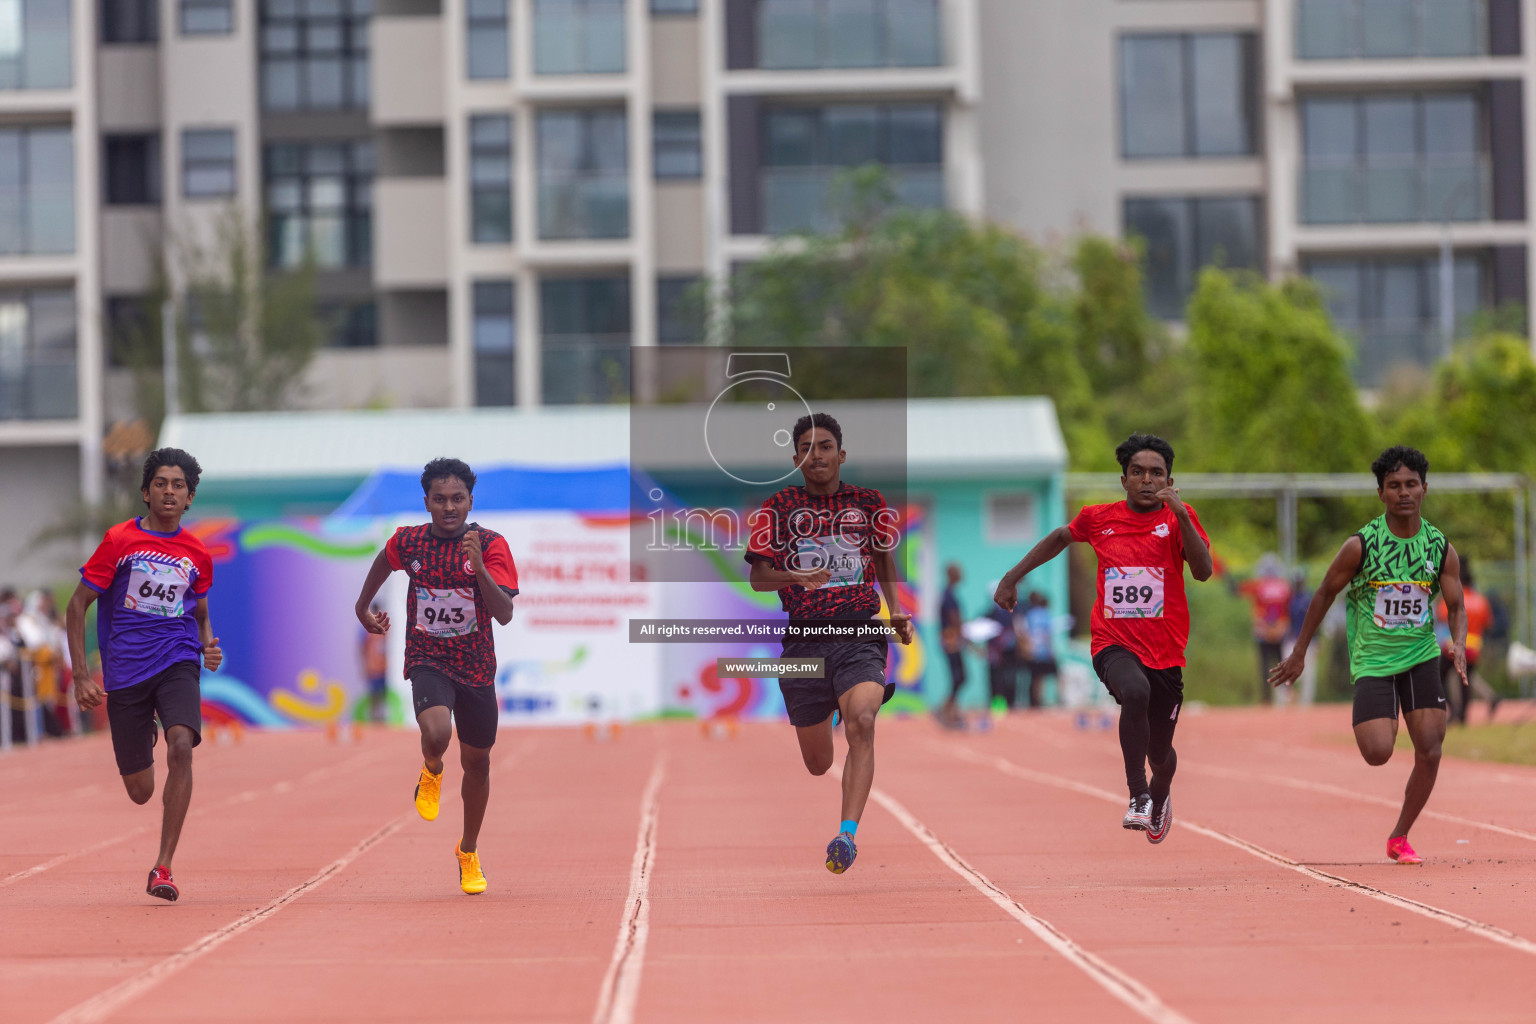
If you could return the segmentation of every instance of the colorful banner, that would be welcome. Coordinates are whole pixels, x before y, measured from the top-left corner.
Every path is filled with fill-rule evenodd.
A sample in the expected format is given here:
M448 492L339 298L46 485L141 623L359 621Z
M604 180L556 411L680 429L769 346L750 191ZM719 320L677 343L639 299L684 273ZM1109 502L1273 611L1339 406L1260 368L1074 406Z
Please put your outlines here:
M520 590L512 623L494 626L498 656L497 693L504 722L563 724L634 720L660 715L756 719L784 717L783 701L774 679L716 678L715 663L721 657L777 657L777 644L630 644L629 618L773 618L782 614L776 593L755 594L747 584L747 564L738 557L708 552L715 583L655 584L629 582L629 519L542 511L476 514L476 521L506 536L518 568ZM222 669L202 676L205 717L214 725L230 721L269 727L322 727L368 719L371 707L364 669L364 633L353 612L357 594L372 561L394 528L419 519L349 519L345 533L309 520L250 522L207 520L188 525L210 548L216 570L209 612L226 657ZM406 579L394 572L378 598L395 623L386 640L389 722L409 721L409 683L403 679ZM921 687L926 657L920 637L912 646L892 645L889 673L899 687L890 709L909 712L925 710ZM901 553L907 574L898 591L903 610L918 614L920 552L929 527L921 509L909 513L907 539Z

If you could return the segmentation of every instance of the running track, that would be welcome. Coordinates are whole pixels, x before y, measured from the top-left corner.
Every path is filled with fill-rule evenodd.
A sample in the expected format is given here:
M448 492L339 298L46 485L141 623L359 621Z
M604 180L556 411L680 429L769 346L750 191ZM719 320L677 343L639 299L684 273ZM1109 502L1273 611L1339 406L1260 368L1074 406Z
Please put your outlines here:
M1429 862L1417 869L1387 863L1383 848L1409 764L1401 752L1383 769L1368 769L1349 744L1347 707L1296 711L1209 711L1180 724L1175 831L1160 848L1118 827L1124 801L1114 732L1079 731L1069 715L1016 716L988 734L948 734L927 720L880 721L877 795L860 828L860 859L848 875L833 877L820 864L837 813L837 781L805 774L786 725L746 726L735 739L706 739L692 723L634 727L605 743L570 730L504 731L496 748L491 807L481 847L492 890L472 899L456 890L457 766L450 760L442 818L423 823L409 803L417 756L413 733L380 731L343 746L310 732L248 735L242 744L199 747L194 804L175 868L183 899L161 904L141 892L156 844L159 804L132 806L114 775L108 744L99 736L7 756L0 805L0 1017L8 1024L113 1021L581 1021L608 1022L823 1021L1341 1021L1531 1021L1536 1015L1528 983L1536 967L1536 770L1448 761L1414 842Z

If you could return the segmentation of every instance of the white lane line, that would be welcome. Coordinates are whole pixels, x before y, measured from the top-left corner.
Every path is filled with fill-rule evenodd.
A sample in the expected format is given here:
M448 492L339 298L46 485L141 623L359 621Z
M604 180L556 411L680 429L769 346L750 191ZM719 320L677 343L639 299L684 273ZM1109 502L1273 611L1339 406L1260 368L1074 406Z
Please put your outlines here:
M1336 888L1344 888L1531 955L1536 955L1536 943L1517 934L1441 908L1410 899L1308 866L1233 835L1196 824L1181 817L1177 823L1184 828ZM1001 757L982 755L963 748L948 748L936 745L957 758L994 769L1006 775L1083 794L1118 805L1124 802L1119 795L1067 778L1022 767Z
M1200 765L1192 767L1195 774L1206 774L1241 781L1255 781L1367 803L1393 810L1399 810L1402 802L1359 793L1333 785L1266 773L1250 772L1215 766ZM1438 811L1424 810L1420 816L1485 830L1536 843L1536 833L1521 830Z
M308 879L255 910L203 937L154 965L55 1017L49 1024L93 1024L106 1018L168 977L180 971L236 936L274 915L285 906L318 887L344 869L364 853L403 827L411 811L396 817Z
M294 781L280 781L266 790L247 790L208 806L206 812L252 801L268 794L281 794L290 790L296 785L305 785L332 773L339 773L384 756L381 752L358 755L346 761L323 766L307 773ZM65 863L109 848L153 830L154 826L145 825L74 851L58 855L44 862L0 878L0 889L45 872Z
M1161 1024L1193 1024L1189 1019L1168 1006L1153 992L1140 982L1079 945L1049 922L1033 914L974 867L894 798L878 788L871 788L870 798L890 813L943 863L1048 946L1081 970L1110 995L1148 1020ZM835 765L832 774L841 779L841 768Z
M638 997L649 929L650 904L649 887L654 868L659 808L659 790L665 774L664 755L658 751L653 771L641 797L640 819L626 902L612 959L601 985L597 1007L593 1017L594 1024L629 1024L633 1021Z

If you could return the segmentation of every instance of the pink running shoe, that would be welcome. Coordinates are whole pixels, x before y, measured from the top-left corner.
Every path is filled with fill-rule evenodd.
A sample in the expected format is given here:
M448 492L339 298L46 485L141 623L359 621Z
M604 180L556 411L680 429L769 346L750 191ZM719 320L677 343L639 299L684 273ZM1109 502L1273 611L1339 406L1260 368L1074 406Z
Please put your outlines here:
M1400 864L1417 865L1422 863L1422 859L1414 850L1405 836L1397 836L1389 839L1387 846L1388 857Z

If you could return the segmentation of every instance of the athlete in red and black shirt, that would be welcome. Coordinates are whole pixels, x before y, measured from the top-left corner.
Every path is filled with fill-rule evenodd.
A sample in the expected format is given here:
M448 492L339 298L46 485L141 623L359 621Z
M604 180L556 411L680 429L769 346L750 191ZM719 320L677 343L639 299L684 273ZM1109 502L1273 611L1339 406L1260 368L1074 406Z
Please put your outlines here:
M1170 787L1178 759L1171 744L1183 698L1182 670L1190 626L1183 571L1186 561L1196 581L1208 580L1214 571L1209 541L1193 508L1184 505L1172 478L1173 448L1163 438L1137 434L1116 448L1127 501L1084 507L1070 524L1052 531L1006 574L996 590L995 601L1011 611L1017 600L1017 585L1028 573L1063 552L1071 541L1090 543L1098 560L1096 595L1091 622L1093 667L1121 707L1119 733L1131 803L1122 823L1125 828L1144 831L1152 844L1162 842L1172 824ZM1150 786L1144 768L1153 768Z
M423 819L435 820L439 810L443 761L456 722L463 770L464 831L455 851L459 859L461 888L470 895L485 891L486 882L479 863L477 841L489 796L490 749L495 740L499 714L494 685L496 665L491 619L504 625L511 621L518 585L515 565L505 538L466 519L473 506L474 472L460 460L438 458L425 467L421 479L431 523L398 529L373 562L356 605L357 616L369 633L383 634L390 626L388 615L372 611L372 600L392 571L405 571L410 579L405 664L421 734L424 760L415 794L415 804Z
M836 620L852 623L877 616L883 593L890 624L904 645L914 637L909 615L899 612L896 590L896 517L877 490L842 483L839 472L847 456L838 422L824 412L801 418L794 426L795 460L805 483L778 491L753 514L747 559L751 564L750 582L755 591L777 591L792 623L811 625ZM844 642L833 639L796 640L785 637L783 658L824 658L824 675L814 678L782 676L778 682L807 767L813 775L823 775L834 761L832 714L840 710L849 746L842 783L842 817L840 832L827 847L827 869L842 874L857 854L854 837L873 782L873 728L878 710L895 690L886 680L887 644L883 638Z

